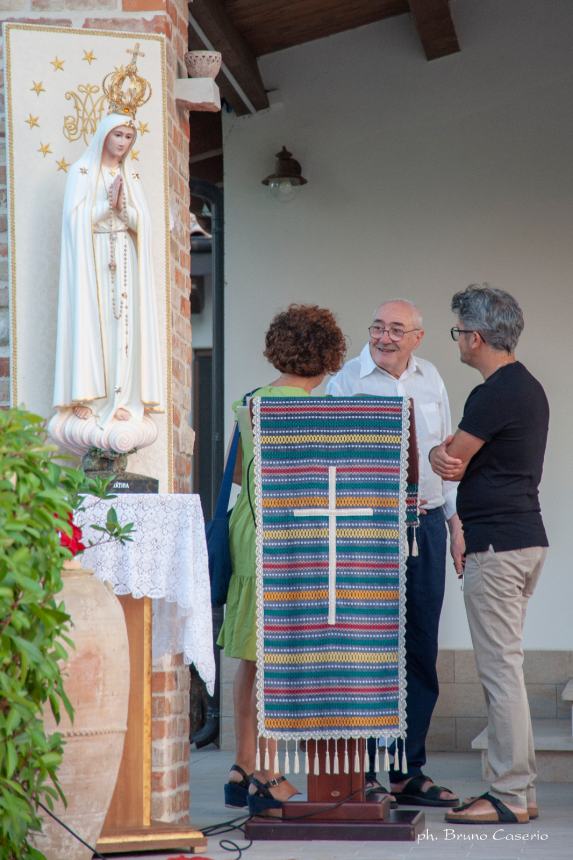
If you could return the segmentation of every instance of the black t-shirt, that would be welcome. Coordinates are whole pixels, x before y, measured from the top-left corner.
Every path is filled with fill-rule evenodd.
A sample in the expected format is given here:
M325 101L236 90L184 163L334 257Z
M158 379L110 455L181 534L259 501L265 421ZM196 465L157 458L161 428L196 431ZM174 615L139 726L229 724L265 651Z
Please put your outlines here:
M548 429L549 409L547 399L541 385L519 361L501 367L469 394L459 428L483 440L485 444L472 458L459 485L457 495L457 510L463 524L467 552L486 552L491 545L495 551L505 551L534 546L548 546L540 510L538 488L541 478Z

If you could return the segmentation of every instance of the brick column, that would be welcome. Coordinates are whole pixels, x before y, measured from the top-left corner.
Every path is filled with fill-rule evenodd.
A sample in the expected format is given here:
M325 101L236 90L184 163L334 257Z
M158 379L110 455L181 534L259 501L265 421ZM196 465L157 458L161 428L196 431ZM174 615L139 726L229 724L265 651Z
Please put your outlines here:
M193 433L190 427L191 385L190 260L189 116L177 110L173 93L175 79L184 73L184 54L187 49L187 3L183 0L66 0L65 4L61 0L0 0L0 23L7 20L68 27L154 33L166 35L167 60L168 140L171 250L171 306L174 445L174 492L190 492ZM189 672L179 657L164 659L153 671L153 774L152 813L154 818L169 821L182 820L188 812L189 800L188 772L189 694ZM0 70L0 406L8 406L10 394L7 238L6 215L6 168L3 76ZM0 61L2 61L3 39L0 48ZM65 6L65 18L61 10Z
M154 665L152 681L152 819L172 822L185 819L189 810L189 772L188 768L189 754L189 698L190 676L188 667L183 665L182 656L166 657Z

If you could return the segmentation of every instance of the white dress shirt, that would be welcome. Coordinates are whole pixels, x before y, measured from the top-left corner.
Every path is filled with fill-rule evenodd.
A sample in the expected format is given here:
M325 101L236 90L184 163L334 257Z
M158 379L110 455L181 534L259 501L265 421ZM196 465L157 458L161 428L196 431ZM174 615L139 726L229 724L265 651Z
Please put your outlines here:
M426 360L411 355L407 368L398 379L376 365L366 344L359 356L349 360L327 385L327 393L334 396L350 396L360 394L384 396L399 396L413 398L417 440L419 452L419 497L426 500L425 506L428 510L443 506L446 520L456 513L456 483L444 481L432 471L428 458L429 451L451 433L451 417L448 397L444 383L435 366Z

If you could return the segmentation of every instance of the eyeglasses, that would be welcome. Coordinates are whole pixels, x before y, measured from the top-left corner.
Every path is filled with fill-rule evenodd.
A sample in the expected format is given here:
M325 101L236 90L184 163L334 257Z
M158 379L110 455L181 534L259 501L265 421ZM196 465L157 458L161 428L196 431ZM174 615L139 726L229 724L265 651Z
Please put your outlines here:
M456 342L458 341L461 334L468 333L476 333L480 334L479 330L467 330L461 329L457 327L452 327L450 330L450 334L453 340Z
M367 329L371 337L376 339L382 337L386 332L391 341L398 342L403 338L405 334L416 331L421 329L415 328L408 330L392 326L388 328L378 325L372 325Z

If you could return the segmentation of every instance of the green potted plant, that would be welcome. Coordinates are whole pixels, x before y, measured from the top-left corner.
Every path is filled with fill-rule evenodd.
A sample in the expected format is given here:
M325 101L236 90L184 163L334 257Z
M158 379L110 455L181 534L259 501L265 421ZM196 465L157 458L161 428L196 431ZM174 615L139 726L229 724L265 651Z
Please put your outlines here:
M104 759L114 748L117 765L106 763L109 803L122 750L126 719L129 670L127 640L122 610L112 591L72 561L85 547L76 518L89 516L89 493L108 498L107 484L56 462L57 451L47 444L42 419L18 409L0 411L0 838L2 860L36 860L44 857L71 860L92 856L78 843L63 843L58 830L40 810L47 806L69 821L72 806L82 805L80 784L97 766L97 757ZM101 534L101 540L130 540L131 525L121 526L112 508L105 524L92 524ZM97 750L75 750L78 742L89 740L94 730ZM103 799L93 814L101 827L107 808ZM81 834L89 841L98 835L92 825ZM94 726L85 728L86 704ZM119 678L105 678L105 674L119 668ZM93 690L100 708L94 707ZM102 756L102 738L107 754ZM64 796L71 800L67 809Z

